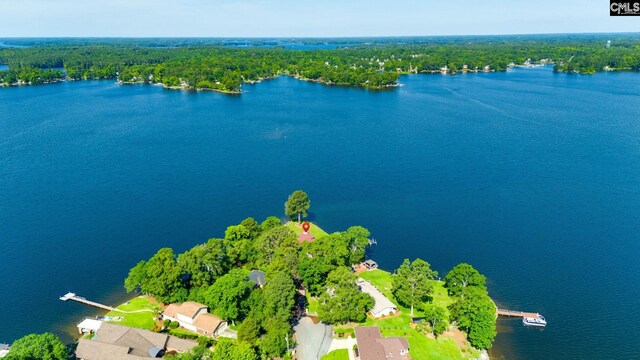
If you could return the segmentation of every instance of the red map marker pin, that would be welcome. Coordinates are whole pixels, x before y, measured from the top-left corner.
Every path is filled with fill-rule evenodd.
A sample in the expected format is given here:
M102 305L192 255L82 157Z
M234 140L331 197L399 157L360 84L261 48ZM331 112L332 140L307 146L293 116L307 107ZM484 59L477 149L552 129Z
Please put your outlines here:
M302 227L305 233L307 233L308 232L310 228L310 224L308 222L304 222L302 225Z

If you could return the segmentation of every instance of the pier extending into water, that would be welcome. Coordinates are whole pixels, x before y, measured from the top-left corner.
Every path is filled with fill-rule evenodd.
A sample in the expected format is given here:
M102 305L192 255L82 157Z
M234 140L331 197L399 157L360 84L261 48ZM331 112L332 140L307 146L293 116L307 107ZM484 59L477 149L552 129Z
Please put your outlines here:
M75 293L70 292L65 295L59 298L61 299L59 300L66 301L70 300L82 303L86 305L87 305L110 311L112 311L115 309L113 307L90 301L82 297L76 295Z
M540 314L536 313L510 310L497 308L497 314L500 316L521 317L534 318L539 318Z

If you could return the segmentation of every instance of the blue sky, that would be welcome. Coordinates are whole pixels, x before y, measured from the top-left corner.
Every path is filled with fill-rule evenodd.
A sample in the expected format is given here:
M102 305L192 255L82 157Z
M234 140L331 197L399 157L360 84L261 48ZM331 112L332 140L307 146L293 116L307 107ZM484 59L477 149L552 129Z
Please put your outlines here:
M605 0L563 0L559 1L539 0L438 1L426 0L325 0L319 1L263 0L5 0L0 0L0 37L69 36L179 37L184 36L215 37L303 37L431 35L551 33L578 32L640 32L640 17L610 17L608 13L609 2Z

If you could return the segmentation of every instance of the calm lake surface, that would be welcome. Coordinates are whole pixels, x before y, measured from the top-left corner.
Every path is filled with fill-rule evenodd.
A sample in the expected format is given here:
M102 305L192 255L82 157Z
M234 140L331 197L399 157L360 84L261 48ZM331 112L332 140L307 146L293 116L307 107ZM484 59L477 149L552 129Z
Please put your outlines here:
M403 77L400 89L378 92L327 86L283 78L244 87L242 96L164 90L156 86L118 86L110 82L71 82L51 85L0 89L0 320L0 342L9 342L30 332L54 331L68 339L77 321L100 313L81 304L59 302L58 297L71 290L91 300L115 305L127 298L122 285L130 267L168 245L181 252L212 237L222 237L226 227L252 215L260 221L269 215L281 216L287 195L299 187L310 194L313 220L329 231L339 231L357 223L368 228L378 241L371 254L385 270L394 270L404 258L424 257L443 275L458 262L469 262L487 276L490 294L501 307L543 313L550 323L546 329L524 328L518 319L498 319L499 334L491 355L497 358L548 359L637 358L640 321L640 73L610 73L585 76L554 74L548 67L499 73L450 76L428 75Z

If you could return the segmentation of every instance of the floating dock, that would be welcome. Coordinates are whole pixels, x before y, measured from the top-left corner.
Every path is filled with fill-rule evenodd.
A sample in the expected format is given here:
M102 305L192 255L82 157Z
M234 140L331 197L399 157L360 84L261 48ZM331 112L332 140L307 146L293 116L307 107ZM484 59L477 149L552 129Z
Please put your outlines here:
M496 312L497 312L499 316L504 316L521 317L523 320L530 319L542 320L544 323L544 325L537 325L539 326L543 326L547 325L546 320L543 316L538 313L536 313L521 311L502 309L496 308ZM532 324L527 324L530 325Z
M86 299L75 294L75 293L70 292L59 298L61 299L59 300L66 301L70 300L75 301L87 305L98 308L110 311L112 311L115 309L113 307L87 300Z

